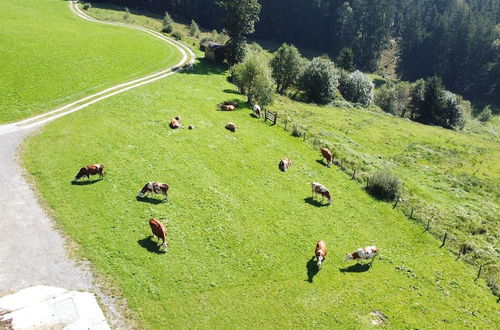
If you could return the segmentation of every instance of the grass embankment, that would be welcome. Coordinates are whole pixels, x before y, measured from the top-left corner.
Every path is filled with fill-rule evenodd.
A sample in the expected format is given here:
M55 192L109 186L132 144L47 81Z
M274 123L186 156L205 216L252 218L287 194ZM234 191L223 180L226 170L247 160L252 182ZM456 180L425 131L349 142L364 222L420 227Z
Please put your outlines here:
M117 83L147 74L174 64L180 59L180 53L173 47L145 33L129 29L104 25L88 22L74 15L69 9L67 1L53 0L1 0L0 5L0 123L18 120L53 109L58 106Z
M430 217L432 231L441 236L448 232L449 241L457 248L461 244L466 243L474 250L465 257L472 259L481 258L480 262L494 263L492 267L498 268L499 253L498 248L499 227L500 173L500 147L498 137L464 133L420 124L388 115L380 111L350 108L323 107L295 102L281 96L271 109L277 110L283 120L290 119L289 127L296 125L306 132L310 142L329 145L351 172L357 168L357 176L367 176L376 169L385 168L389 169L403 180L405 191L405 203L401 204L408 214L411 208L415 210L414 217L420 218L425 224ZM498 274L490 269L490 275L498 278Z
M126 299L135 316L144 328L279 327L366 328L372 325L371 312L378 310L387 316L386 324L394 328L494 328L500 321L497 305L483 280L474 281L476 270L459 261L417 224L406 219L400 211L370 197L360 185L335 168L328 168L318 162L318 152L281 129L265 125L243 109L233 112L215 111L215 105L221 101L240 97L226 80L225 72L207 63L197 63L192 73L182 73L109 99L47 125L42 133L29 139L24 154L25 164L35 179L37 187L66 233L81 246L81 255L91 260L96 269L109 277ZM144 183L151 179L171 184L170 202L157 204L155 197L146 203L134 198ZM351 267L343 260L346 253L371 244L379 246L381 257L369 268ZM108 174L105 179L91 184L73 185L69 182L81 165L94 162L106 164ZM151 217L160 218L166 224L170 246L167 254L157 254L147 221ZM329 187L334 195L333 206L320 206L310 199L310 181L318 181ZM325 239L330 251L323 269L317 274L310 259L317 239ZM194 124L196 129L169 130L168 121L179 114L185 125ZM281 157L290 157L295 163L286 174L278 171L277 164ZM241 127L234 135L223 128L229 120ZM100 119L90 123L88 117Z

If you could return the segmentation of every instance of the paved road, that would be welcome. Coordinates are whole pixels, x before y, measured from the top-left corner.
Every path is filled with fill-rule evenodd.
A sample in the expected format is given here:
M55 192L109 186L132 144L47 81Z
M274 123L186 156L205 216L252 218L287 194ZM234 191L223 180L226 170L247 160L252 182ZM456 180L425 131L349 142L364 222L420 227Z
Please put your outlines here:
M78 265L67 256L64 237L54 227L54 223L39 204L32 189L23 176L24 171L16 162L16 153L24 138L38 129L44 124L104 99L131 89L163 78L176 72L171 67L147 76L115 86L44 114L14 123L0 126L0 295L20 289L40 284L99 293L93 285L93 276L87 267ZM184 58L175 66L194 61L195 55L185 46L164 36L157 32L139 27L127 26L153 35L176 47L182 54ZM99 23L126 26L118 23L101 22L85 15L70 1L70 9L77 15L87 20Z

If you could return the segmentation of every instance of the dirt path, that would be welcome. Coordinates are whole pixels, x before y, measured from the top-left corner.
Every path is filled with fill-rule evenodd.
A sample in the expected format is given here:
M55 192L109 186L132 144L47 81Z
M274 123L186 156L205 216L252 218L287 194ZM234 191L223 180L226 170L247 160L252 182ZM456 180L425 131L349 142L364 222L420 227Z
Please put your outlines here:
M77 264L69 258L65 249L65 239L53 228L54 223L39 204L33 191L23 176L24 170L16 163L16 153L24 138L35 131L46 123L68 114L82 109L101 100L166 77L176 72L169 67L159 72L128 82L117 85L44 114L14 123L0 126L0 291L0 296L13 291L40 284L93 292L98 294L102 300L106 300L93 285L93 276L87 267ZM143 31L175 46L182 54L184 58L175 66L194 61L195 55L189 48L154 31L140 27L130 26L119 23L101 22L85 14L71 1L69 7L76 15L93 22L123 26ZM114 309L112 305L107 309Z

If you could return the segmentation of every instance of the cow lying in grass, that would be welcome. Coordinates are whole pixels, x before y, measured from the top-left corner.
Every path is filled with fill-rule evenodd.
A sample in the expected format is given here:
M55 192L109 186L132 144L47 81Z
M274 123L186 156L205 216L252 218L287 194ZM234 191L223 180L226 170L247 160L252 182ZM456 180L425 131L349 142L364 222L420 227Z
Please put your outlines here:
M368 246L370 247L361 248L357 249L354 253L348 254L347 253L345 261L353 260L357 260L359 262L358 263L364 260L366 260L371 259L372 263L377 254L378 254L378 250L376 246Z
M161 222L154 218L149 219L149 224L151 228L153 235L157 237L158 239L158 244L161 238L162 244L160 248L160 250L166 251L168 247L168 244L166 238L166 234L167 234L165 226Z
M174 129L181 128L182 128L181 122L180 124L181 118L177 116L173 118L172 117L170 124L169 123L170 128Z
M168 193L169 187L168 185L164 183L154 182L148 182L142 189L139 193L137 197L142 197L146 196L147 193L161 194L165 196L165 200L168 200Z
M322 156L326 159L328 168L329 167L331 167L333 163L333 155L331 151L328 148L324 147L320 148L320 149Z
M317 194L320 194L322 197L321 202L323 201L325 197L326 197L330 205L332 202L332 198L328 189L321 184L319 183L313 182L312 184L311 182L313 198L317 196Z
M315 256L317 259L317 265L320 270L322 267L322 262L324 261L328 251L327 250L326 244L323 240L319 240L316 245L315 252Z
M232 111L236 109L238 105L238 103L236 102L230 101L226 101L218 105L222 111Z
M227 123L225 126L226 129L234 133L238 128L235 124L231 123Z
M81 178L86 176L89 181L90 179L90 175L99 175L100 180L101 179L105 176L104 170L104 166L100 164L94 164L92 165L88 165L84 167L81 168L77 174L74 179L74 181L78 181Z
M290 167L292 165L292 161L287 158L283 158L279 163L279 169L282 171L286 172L289 166Z

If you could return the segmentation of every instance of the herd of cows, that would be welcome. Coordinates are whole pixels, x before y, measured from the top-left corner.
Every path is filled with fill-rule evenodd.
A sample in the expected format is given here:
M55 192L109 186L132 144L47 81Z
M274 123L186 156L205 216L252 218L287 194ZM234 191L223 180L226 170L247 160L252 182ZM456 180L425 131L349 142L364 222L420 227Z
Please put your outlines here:
M167 202L168 196L169 185L164 183L156 182L147 182L137 195L138 199L144 197L149 193L164 195ZM160 251L166 252L168 245L166 237L167 231L163 223L152 217L149 222L153 236L158 237L158 243L161 241ZM366 260L374 260L378 253L377 247L373 246L363 248L359 248L354 252L346 255L345 261L356 260L359 262ZM89 180L91 175L98 175L101 180L105 177L104 166L100 164L94 164L82 167L76 175L73 181L77 181L85 177ZM322 196L321 203L326 197L328 204L332 204L332 197L328 189L320 183L314 182L311 185L313 198L317 197L318 194ZM326 244L323 240L319 240L316 244L314 255L317 261L318 267L320 270L328 252ZM332 152L327 147L320 147L321 155L326 159L327 168L332 166L334 157ZM287 158L282 158L278 165L280 170L286 172L288 168L292 165L292 161ZM174 117L169 124L171 129L183 128L180 117ZM227 123L225 128L234 133L238 127L232 123ZM236 107L238 103L232 102L225 102L219 106L224 107ZM259 118L261 114L261 110L258 105L254 105L253 111ZM194 125L190 125L188 129L194 129Z

